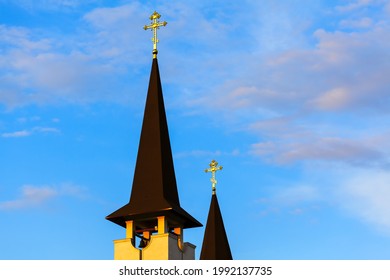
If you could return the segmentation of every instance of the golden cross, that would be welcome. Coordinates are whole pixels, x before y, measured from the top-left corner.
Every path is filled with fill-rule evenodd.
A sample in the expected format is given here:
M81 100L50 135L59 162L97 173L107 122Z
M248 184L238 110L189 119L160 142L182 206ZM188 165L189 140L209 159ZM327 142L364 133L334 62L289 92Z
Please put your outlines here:
M167 22L166 21L160 22L157 20L161 17L160 13L159 15L156 11L148 18L152 21L150 25L146 25L144 26L144 30L151 29L153 32L153 36L152 40L153 44L153 58L157 58L157 52L158 54L157 48L157 44L159 41L157 37L157 29L162 26L166 26L167 24Z
M212 174L212 178L210 180L212 184L212 194L215 195L216 193L216 186L217 182L215 178L215 175L216 171L222 170L223 168L222 166L218 166L218 162L217 162L214 160L213 159L209 165L211 167L207 169L205 169L206 174L207 172L211 172Z

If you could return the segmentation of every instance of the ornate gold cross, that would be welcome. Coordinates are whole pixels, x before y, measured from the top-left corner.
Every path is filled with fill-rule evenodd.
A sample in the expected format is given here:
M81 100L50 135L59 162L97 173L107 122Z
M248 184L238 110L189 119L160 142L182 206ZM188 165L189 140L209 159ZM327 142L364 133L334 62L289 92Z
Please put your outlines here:
M157 29L162 26L166 26L167 24L167 22L166 21L160 22L157 20L161 17L160 13L159 15L156 11L148 18L152 21L150 25L146 25L144 26L144 30L151 29L153 32L153 36L152 40L153 44L153 58L156 58L157 56L158 51L157 50L157 44L159 41L157 37Z
M215 173L218 171L223 169L223 167L222 166L218 166L218 162L217 162L214 160L213 159L209 165L211 167L207 169L205 169L206 174L207 172L211 172L212 174L212 178L210 180L212 184L212 194L215 195L216 193L216 188L217 180L215 178Z

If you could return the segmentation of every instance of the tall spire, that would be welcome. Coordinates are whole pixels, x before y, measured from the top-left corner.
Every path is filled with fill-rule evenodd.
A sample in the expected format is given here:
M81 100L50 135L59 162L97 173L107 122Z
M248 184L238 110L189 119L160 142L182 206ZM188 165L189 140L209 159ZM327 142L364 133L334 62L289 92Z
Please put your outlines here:
M212 195L210 207L203 241L202 248L200 256L200 260L232 260L232 256L226 232L216 193L216 188L215 186L217 182L215 179L215 171L222 170L222 166L218 166L218 162L214 160L210 163L210 168L204 171L212 173L211 184L212 182Z
M157 57L153 58L141 134L132 188L130 202L105 218L121 226L126 227L126 221L131 220L140 221L137 225L140 229L152 226L157 216L166 216L168 219L168 226L173 227L179 225L183 228L189 228L202 226L203 225L185 211L180 205L176 182L167 122ZM149 18L155 21L149 26L145 26L144 29L153 28L155 36L153 54L157 54L156 44L158 41L155 33L159 26L165 26L166 22L158 24L157 19L161 16L156 12Z

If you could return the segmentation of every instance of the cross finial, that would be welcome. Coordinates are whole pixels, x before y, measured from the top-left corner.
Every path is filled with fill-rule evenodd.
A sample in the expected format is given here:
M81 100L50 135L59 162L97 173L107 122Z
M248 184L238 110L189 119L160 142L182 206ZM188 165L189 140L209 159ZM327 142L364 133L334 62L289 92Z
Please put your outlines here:
M166 21L160 22L157 20L161 17L160 13L159 15L156 11L148 18L152 21L150 25L146 25L144 26L144 30L151 29L153 32L152 43L153 41L153 58L157 58L157 52L158 54L157 48L157 44L159 41L157 37L157 29L162 26L166 26L167 24L167 22Z
M207 172L211 172L212 174L212 178L210 180L212 184L212 194L215 195L216 193L216 186L217 182L215 178L215 175L216 171L222 170L223 168L222 166L218 166L218 162L217 162L214 160L213 159L209 165L211 167L207 169L205 169L206 174Z

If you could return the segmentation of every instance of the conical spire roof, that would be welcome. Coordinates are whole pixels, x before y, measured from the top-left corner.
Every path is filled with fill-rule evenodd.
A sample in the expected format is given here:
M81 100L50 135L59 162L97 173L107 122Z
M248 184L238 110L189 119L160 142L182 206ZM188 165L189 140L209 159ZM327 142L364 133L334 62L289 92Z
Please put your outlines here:
M119 209L105 218L124 227L126 220L136 220L147 221L151 219L155 219L159 216L167 216L172 226L180 226L187 228L202 226L199 222L184 210L180 205L176 182L168 129L165 110L162 90L157 58L153 59L146 104L136 164L131 194L129 203Z
M210 206L206 227L200 256L200 260L232 260L232 256L230 248L221 213L217 197L217 194L213 193Z

